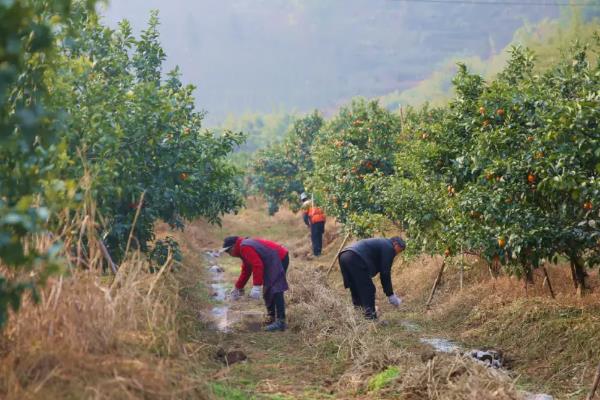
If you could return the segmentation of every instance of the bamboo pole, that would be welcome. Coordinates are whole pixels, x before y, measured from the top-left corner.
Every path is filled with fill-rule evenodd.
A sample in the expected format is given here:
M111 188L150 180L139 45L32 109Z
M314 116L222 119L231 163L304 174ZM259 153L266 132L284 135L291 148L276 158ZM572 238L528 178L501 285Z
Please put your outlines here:
M105 245L101 239L98 241L101 252L103 256L108 263L114 275L118 274L117 273L118 268L112 259Z
M427 301L426 305L426 309L430 309L430 304L432 300L436 290L442 277L446 262L446 258L445 257L440 268L433 286L428 300Z
M460 274L460 291L464 290L463 289L463 285L464 269L464 253L461 247L461 255Z
M345 245L351 235L348 233L344 239L338 250L335 255L334 259L332 260L331 264L328 269L326 274L326 278L324 279L327 279L337 260L339 254Z
M124 259L126 257L129 251L132 239L134 235L134 231L143 203L146 191L144 190L141 195L137 207L133 222L131 228L126 247L124 255Z
M545 275L545 282L547 282L550 293L552 298L555 299L555 295L553 289L549 275L545 266L544 264L542 267L544 275Z

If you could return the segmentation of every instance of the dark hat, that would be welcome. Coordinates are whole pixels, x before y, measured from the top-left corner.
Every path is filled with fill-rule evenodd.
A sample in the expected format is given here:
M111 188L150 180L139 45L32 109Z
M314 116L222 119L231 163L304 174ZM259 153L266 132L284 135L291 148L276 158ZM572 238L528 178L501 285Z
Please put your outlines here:
M396 236L389 239L393 242L391 243L396 243L403 249L404 249L406 248L406 244L404 240L400 237L398 236Z
M221 251L222 252L229 250L230 248L234 246L239 236L229 236L225 238L223 244Z

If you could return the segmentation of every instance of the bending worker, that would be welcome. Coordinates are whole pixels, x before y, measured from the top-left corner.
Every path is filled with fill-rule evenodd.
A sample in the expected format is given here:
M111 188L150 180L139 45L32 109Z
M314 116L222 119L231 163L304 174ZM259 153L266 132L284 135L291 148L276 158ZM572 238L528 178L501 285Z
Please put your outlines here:
M289 264L289 257L288 250L283 246L277 243L262 239L247 238L236 236L229 236L224 239L223 250L233 257L242 258L241 273L230 295L234 300L240 298L243 294L245 286L251 274L253 278L253 286L249 296L258 300L262 294L267 310L267 322L266 331L282 331L286 329L286 323L284 293L288 288L286 277L287 268Z
M310 227L312 247L314 256L318 256L321 255L324 230L326 219L325 214L321 208L315 206L313 200L309 200L307 193L302 193L300 196L300 200L302 201L303 219L306 225Z
M404 240L398 237L389 238L374 238L361 240L342 250L339 255L339 262L345 288L349 288L354 306L362 308L367 319L376 319L375 300L376 288L372 281L373 277L379 273L382 287L390 303L396 307L400 305L401 301L394 293L391 280L391 269L395 256L404 250L406 246Z

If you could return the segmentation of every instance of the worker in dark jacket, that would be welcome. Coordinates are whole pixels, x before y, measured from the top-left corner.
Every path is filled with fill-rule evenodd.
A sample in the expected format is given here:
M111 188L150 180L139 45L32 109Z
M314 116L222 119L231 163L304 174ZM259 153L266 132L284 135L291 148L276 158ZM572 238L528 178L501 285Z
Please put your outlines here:
M302 193L300 197L302 203L303 219L306 225L310 228L311 234L311 242L314 256L321 256L323 237L326 221L326 216L323 210L315 205L313 200L310 199L306 193Z
M349 288L354 306L362 308L369 319L376 319L375 302L376 287L371 280L379 273L382 287L390 303L395 306L399 306L401 301L394 293L391 280L391 269L395 256L405 249L405 243L399 236L390 238L376 238L361 240L342 250L339 255L339 262L345 288Z
M282 331L286 329L286 323L284 293L288 288L285 271L282 262L281 254L285 248L281 246L271 246L275 242L236 236L225 237L222 251L227 252L230 256L241 258L245 267L252 273L254 286L250 294L251 297L258 298L262 286L262 295L269 314L274 311L275 321L265 327L265 331ZM234 290L241 290L237 286L245 284L249 276L240 277ZM244 268L241 273L244 275Z

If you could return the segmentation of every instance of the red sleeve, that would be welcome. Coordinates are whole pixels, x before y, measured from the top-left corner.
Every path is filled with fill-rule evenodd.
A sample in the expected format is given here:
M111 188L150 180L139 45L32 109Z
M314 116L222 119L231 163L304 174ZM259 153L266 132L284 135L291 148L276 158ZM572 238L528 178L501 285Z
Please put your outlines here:
M253 278L253 284L256 286L263 286L263 279L264 265L260 257L257 253L252 247L248 246L241 246L240 254L246 265L250 267Z
M246 262L242 261L241 270L240 276L239 277L235 285L236 288L241 289L245 286L252 272L252 269Z

